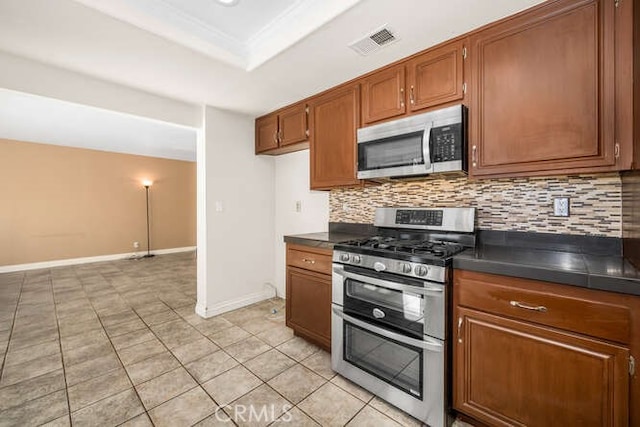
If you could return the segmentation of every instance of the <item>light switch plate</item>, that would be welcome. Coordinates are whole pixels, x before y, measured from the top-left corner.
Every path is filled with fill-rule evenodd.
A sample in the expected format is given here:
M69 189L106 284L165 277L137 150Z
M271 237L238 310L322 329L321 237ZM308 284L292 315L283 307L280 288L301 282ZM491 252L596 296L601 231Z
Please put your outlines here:
M554 216L565 217L569 216L569 197L558 197L554 199Z

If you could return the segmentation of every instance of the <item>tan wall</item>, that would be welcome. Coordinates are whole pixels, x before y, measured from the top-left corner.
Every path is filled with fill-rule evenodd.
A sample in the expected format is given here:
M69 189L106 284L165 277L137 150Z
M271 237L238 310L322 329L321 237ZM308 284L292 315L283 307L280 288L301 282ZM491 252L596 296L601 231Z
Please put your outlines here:
M189 162L6 140L0 139L0 266L35 262L133 252L133 241L139 241L141 250L146 250L146 216L145 193L141 181L149 178L155 182L150 190L151 249L196 246L196 163Z

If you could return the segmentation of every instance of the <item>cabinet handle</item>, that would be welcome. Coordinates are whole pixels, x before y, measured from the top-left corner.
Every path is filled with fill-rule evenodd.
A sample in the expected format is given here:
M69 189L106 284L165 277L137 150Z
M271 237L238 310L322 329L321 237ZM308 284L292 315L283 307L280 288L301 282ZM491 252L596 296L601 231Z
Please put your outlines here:
M403 108L405 107L404 88L400 88L400 107Z
M302 261L307 263L314 264L315 264L315 260L311 259L309 259L303 258Z
M414 87L412 84L410 87L410 104L413 105L415 104L414 95Z
M275 143L278 143L278 134L277 130L274 134L273 139Z
M474 145L472 147L472 166L475 167L477 166L477 147L478 146Z
M510 305L514 307L516 307L528 310L540 312L546 312L547 310L548 309L544 306L532 306L525 304L523 304L517 301L510 301Z
M457 327L457 333L458 339L457 337L458 343L462 343L461 329L463 321L462 317L460 317L458 318Z

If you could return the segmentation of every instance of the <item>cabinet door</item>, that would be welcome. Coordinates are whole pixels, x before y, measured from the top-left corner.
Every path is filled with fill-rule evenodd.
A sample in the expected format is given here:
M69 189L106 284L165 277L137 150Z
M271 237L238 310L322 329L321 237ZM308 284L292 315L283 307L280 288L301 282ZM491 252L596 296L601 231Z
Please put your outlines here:
M349 86L350 87L336 89L316 98L311 102L310 127L311 138L310 145L310 185L312 189L329 189L335 187L354 185L360 182L356 177L357 165L356 131L359 125L360 106L359 101L359 85Z
M413 59L407 63L408 80L407 85L409 93L409 110L414 111L453 101L460 100L464 97L463 86L463 56L464 40L459 40L431 50Z
M278 148L278 116L274 114L259 118L255 123L255 150L256 154Z
M330 350L331 342L331 276L314 273L292 267L287 267L286 300L286 324L298 333L311 339L326 348Z
M280 146L284 146L306 141L308 137L308 110L306 104L298 104L279 112L279 126Z
M472 81L470 118L471 130L470 138L471 174L475 176L510 176L593 171L600 167L612 168L615 162L614 151L614 15L615 11L614 0L562 0L553 2L477 33L471 37L470 56Z
M457 334L454 338L454 408L490 425L497 426L623 426L628 425L629 380L628 365L629 349L608 343L504 318L457 306L455 313Z
M361 84L362 92L362 117L363 123L367 124L404 114L406 111L404 87L405 89L405 67L403 63L402 65L380 71L364 79Z

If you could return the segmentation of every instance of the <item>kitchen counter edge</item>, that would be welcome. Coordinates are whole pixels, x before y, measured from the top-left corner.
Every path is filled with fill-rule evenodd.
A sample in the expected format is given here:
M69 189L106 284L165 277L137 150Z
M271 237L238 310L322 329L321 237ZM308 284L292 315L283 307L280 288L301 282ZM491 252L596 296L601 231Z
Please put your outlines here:
M536 280L581 287L591 289L640 296L640 271L621 256L592 255L569 252L547 250L515 248L504 246L481 246L475 249L469 249L454 256L452 268Z

